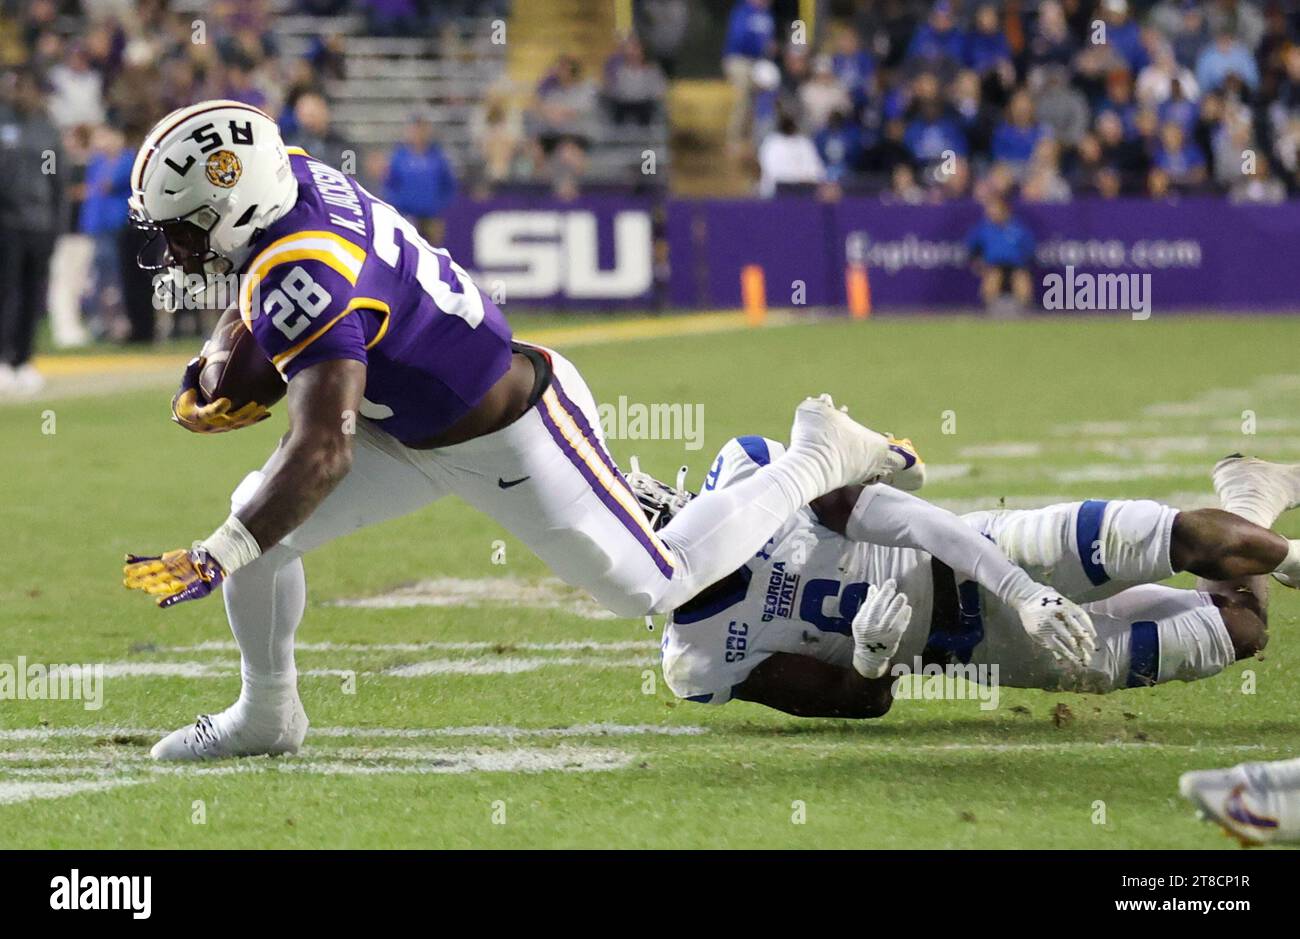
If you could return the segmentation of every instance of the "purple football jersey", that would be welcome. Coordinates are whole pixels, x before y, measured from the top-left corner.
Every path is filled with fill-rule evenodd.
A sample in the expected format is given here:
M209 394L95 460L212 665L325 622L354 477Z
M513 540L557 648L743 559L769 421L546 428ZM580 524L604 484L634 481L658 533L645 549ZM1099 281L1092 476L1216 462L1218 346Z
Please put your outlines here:
M308 366L331 359L354 359L368 365L362 415L402 442L415 444L440 434L473 408L510 367L512 334L502 312L476 286L445 249L430 247L401 215L344 174L291 147L289 160L300 191L294 208L259 237L241 278L240 310L259 345L287 380Z

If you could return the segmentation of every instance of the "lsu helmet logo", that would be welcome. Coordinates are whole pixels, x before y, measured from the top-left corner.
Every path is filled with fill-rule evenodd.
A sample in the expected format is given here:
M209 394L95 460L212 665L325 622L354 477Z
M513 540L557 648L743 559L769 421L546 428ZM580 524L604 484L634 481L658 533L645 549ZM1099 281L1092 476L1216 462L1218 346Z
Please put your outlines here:
M232 188L242 176L242 165L240 160L232 151L222 149L217 151L209 156L205 165L206 176L213 185L223 188Z

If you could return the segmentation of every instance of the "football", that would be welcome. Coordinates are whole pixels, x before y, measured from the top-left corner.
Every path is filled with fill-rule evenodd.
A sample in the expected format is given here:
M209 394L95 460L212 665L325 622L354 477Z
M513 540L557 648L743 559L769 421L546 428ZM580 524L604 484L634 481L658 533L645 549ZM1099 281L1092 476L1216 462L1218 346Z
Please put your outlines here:
M231 399L231 412L251 401L268 408L278 402L286 393L286 383L269 359L265 355L243 322L236 307L232 306L223 313L201 354L205 361L198 378L199 388L207 402L224 397Z

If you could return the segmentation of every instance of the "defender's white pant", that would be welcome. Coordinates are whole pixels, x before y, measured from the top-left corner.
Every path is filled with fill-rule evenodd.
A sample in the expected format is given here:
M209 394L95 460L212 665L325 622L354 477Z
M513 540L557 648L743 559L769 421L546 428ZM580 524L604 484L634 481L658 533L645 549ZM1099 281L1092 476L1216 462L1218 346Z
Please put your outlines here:
M996 543L1003 553L1036 581L1053 587L1074 602L1084 603L1110 597L1134 585L1158 582L1174 575L1170 555L1171 534L1177 509L1149 500L1090 500L1082 502L1062 503L1031 510L1000 510L965 514L963 520Z
M998 665L998 682L1004 686L1102 694L1127 687L1142 687L1174 680L1190 681L1213 676L1235 660L1235 652L1220 613L1209 595L1202 592L1150 584L1131 587L1111 598L1084 605L1097 632L1097 649L1084 670L1060 662L1027 635L1014 611L995 602L985 608L985 638L972 651L971 664Z
M973 664L999 664L999 681L1009 686L1103 693L1120 688L1210 677L1235 661L1235 652L1219 610L1207 594L1161 586L1156 583L1173 575L1169 544L1177 509L1149 500L1091 500L1053 505L1037 510L1007 510L966 514L963 519L996 542L1006 555L1039 582L1050 586L1085 606L1097 631L1097 650L1083 671L1062 664L1028 637L1014 613L981 590L981 600L985 612L984 639L972 652Z

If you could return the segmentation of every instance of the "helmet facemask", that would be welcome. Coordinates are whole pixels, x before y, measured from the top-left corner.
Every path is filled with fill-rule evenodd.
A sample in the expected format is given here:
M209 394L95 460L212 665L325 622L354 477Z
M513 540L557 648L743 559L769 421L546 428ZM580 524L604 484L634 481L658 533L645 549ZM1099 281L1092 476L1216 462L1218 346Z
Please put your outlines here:
M222 305L209 301L225 292L228 306L235 273L247 262L257 238L295 205L299 189L276 124L266 113L237 101L213 100L192 105L167 115L152 129L139 150L132 170L131 223L151 237L137 255L138 266L156 274L154 282L159 301L168 308Z
M641 471L637 457L631 457L631 470L624 475L653 531L658 531L667 525L672 519L696 495L685 488L687 467L683 466L679 468L675 486L670 486Z

